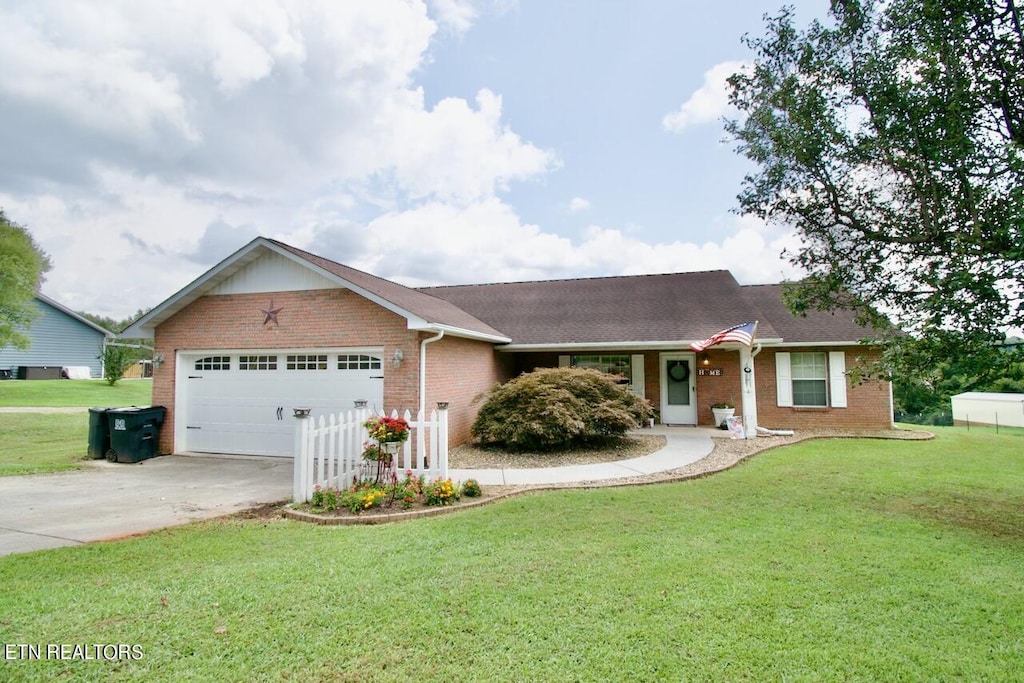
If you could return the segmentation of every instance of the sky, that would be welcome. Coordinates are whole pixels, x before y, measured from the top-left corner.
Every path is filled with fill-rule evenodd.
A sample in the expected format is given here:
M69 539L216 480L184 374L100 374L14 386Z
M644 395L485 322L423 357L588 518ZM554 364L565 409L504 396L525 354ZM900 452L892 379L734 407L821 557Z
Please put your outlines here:
M722 117L730 117L724 80L752 57L740 37L764 34L764 14L776 14L783 2L746 1L724 5L686 0L177 0L0 0L0 150L0 205L8 219L26 227L53 263L41 291L74 310L120 319L157 305L257 236L270 237L409 286L493 282L729 269L742 284L777 282L801 275L781 254L799 245L789 228L734 213L743 176L753 169L723 132ZM827 0L801 0L795 3L798 24L826 18Z

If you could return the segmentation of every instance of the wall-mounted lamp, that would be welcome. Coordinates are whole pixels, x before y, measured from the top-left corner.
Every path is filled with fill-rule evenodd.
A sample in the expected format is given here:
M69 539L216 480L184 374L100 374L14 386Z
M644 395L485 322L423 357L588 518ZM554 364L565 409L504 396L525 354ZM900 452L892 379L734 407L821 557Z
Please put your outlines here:
M404 358L404 352L400 349L396 349L393 354L392 359L391 358L393 367L399 367Z
M155 353L153 357L152 361L155 368L159 368L163 363L165 359L163 354L159 353Z
M362 399L354 400L354 407L357 409L362 409L367 407L368 400Z
M705 353L701 356L700 361L703 366L707 366L710 364L710 360L709 355Z

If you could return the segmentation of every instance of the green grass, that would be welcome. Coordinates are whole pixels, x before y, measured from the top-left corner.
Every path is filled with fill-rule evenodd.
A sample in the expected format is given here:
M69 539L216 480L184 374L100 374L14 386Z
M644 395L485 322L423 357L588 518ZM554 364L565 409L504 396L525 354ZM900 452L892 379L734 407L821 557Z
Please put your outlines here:
M140 645L145 655L140 661L0 661L0 678L11 680L572 680L836 680L1019 680L1024 667L1024 436L943 429L933 442L854 440L815 441L766 452L730 472L688 482L641 487L539 493L448 516L379 527L322 527L281 520L219 520L117 542L0 558L0 641L7 643L124 643Z
M0 476L43 473L77 469L87 456L88 444L89 418L87 413L68 414L18 413L0 413Z
M53 472L80 468L87 455L89 423L88 413L68 414L36 413L0 413L0 476ZM151 404L152 380L124 380L112 387L99 380L85 381L51 380L29 381L12 381L0 381L0 407L112 407Z
M122 380L112 387L102 380L16 380L0 381L0 407L117 407L137 405L150 405L152 392L152 380Z

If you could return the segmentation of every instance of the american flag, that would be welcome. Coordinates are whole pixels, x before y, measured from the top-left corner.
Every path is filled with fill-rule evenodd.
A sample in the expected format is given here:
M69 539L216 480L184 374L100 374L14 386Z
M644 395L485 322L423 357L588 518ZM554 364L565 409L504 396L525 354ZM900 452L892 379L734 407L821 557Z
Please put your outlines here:
M693 351L700 352L710 347L729 342L737 342L748 346L752 345L754 335L756 330L757 322L745 322L719 332L701 342L691 344L689 348Z

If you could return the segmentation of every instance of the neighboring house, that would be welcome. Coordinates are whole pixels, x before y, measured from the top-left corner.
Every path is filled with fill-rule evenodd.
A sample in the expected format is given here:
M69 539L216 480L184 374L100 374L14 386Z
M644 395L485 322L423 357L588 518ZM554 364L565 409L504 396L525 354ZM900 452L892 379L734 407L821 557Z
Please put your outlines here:
M104 340L114 336L111 332L81 316L54 300L37 292L34 303L40 313L24 333L30 338L30 347L25 350L9 347L0 348L0 370L16 378L20 368L27 368L29 378L59 378L62 368L88 368L90 377L98 378L103 376L102 356Z
M889 428L893 422L890 384L870 382L851 387L843 373L858 356L873 357L876 351L857 342L866 333L845 314L815 314L796 319L783 307L779 285L742 286L726 271L439 287L412 289L273 240L257 238L136 321L123 335L155 339L154 403L169 407L160 450L288 455L293 450L293 407L310 407L314 415L352 408L354 400L367 400L374 409L430 409L438 402L448 402L451 443L469 440L471 425L483 397L495 384L537 367L584 366L622 374L632 389L650 400L666 424L712 425L711 403L728 400L740 406L744 391L755 393L759 424L779 428ZM688 350L690 344L747 319L760 321L754 350L716 347L698 355Z

